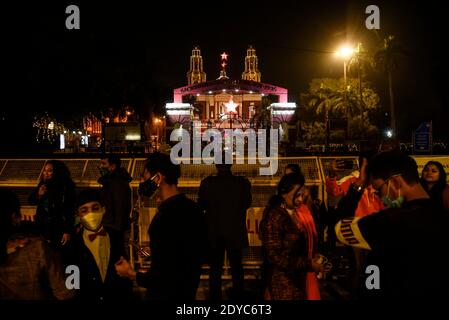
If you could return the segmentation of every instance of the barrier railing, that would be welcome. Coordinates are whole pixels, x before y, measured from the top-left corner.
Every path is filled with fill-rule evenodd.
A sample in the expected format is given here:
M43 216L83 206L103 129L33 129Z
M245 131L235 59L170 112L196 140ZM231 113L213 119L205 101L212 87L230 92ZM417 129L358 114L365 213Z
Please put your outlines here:
M342 174L347 174L357 169L357 157L351 156L332 156L327 157L300 157L278 158L278 170L273 175L263 176L259 175L260 164L233 164L233 174L246 176L252 184L252 191L253 199L252 206L247 213L247 222L248 236L251 248L246 256L246 263L253 263L258 261L257 248L261 245L258 235L258 227L262 214L263 209L269 197L275 193L277 183L284 172L285 166L290 163L296 163L301 167L306 179L306 185L312 188L318 188L318 198L328 203L324 185L331 161L335 159L349 159L353 161L353 167ZM0 159L0 188L13 188L17 194L23 207L23 211L25 219L32 219L35 208L28 206L27 200L28 196L38 183L43 171L46 159ZM78 188L100 188L98 183L100 159L60 159L67 165ZM181 164L181 177L179 181L179 187L191 200L196 200L199 185L203 178L215 173L215 166L202 164ZM139 214L138 227L139 232L138 237L139 245L144 246L149 242L147 231L152 217L156 211L156 203L145 198ZM145 158L124 158L121 165L130 172L133 179L131 183L133 194L137 195L137 190L146 160ZM419 172L428 161L433 160L441 162L449 176L449 156L413 156L417 163Z

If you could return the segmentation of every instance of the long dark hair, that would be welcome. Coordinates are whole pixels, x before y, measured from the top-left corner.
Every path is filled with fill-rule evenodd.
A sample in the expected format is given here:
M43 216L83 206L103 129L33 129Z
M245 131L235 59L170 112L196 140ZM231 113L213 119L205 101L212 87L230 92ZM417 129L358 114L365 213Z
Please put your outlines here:
M62 161L58 160L48 160L45 165L50 164L52 165L53 169L53 179L60 181L64 181L71 180L71 175L69 170L65 164Z
M53 177L47 182L48 184L57 188L66 187L64 188L74 189L75 185L71 177L70 171L69 170L65 164L61 161L57 160L50 160L46 162L45 167L47 164L51 164L53 168ZM41 179L41 183L43 183L43 176Z
M301 172L297 173L291 173L283 176L279 182L277 188L277 194L273 195L269 200L264 210L261 225L265 222L270 211L279 206L284 202L284 198L281 196L288 193L297 185L304 185L305 179Z
M420 180L421 184L426 191L432 199L436 199L438 201L442 201L442 194L444 190L447 185L446 178L447 180L447 175L442 164L440 162L436 161L430 161L425 164L425 165L422 171ZM439 178L430 190L427 181L424 180L423 175L424 171L429 165L433 165L436 166L439 172Z

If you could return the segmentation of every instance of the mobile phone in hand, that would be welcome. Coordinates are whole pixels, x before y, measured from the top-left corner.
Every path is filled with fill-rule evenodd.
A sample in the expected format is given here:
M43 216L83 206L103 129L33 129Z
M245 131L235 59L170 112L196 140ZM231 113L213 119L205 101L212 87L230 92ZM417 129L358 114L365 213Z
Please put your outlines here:
M344 159L346 160L340 159L342 160L337 160L337 164L338 168L343 169L348 169L348 170L353 168L353 162L352 160Z

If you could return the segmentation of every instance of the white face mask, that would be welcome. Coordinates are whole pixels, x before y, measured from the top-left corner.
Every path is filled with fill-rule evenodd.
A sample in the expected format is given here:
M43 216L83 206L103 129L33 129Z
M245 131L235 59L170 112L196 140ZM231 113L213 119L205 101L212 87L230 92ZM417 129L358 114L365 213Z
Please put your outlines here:
M105 211L104 207L101 211L95 212L89 212L83 215L80 219L81 222L84 227L89 230L94 231L98 230L101 224L103 216L105 212Z

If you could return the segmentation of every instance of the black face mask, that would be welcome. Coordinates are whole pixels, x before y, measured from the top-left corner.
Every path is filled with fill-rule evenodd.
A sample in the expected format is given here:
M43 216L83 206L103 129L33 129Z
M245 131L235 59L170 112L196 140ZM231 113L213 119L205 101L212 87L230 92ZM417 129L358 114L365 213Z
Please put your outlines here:
M109 172L107 168L103 167L100 167L98 168L101 176L103 177L109 174Z
M151 197L155 192L158 188L158 186L155 181L157 179L157 175L155 175L150 178L139 184L138 192L140 196L142 196Z

